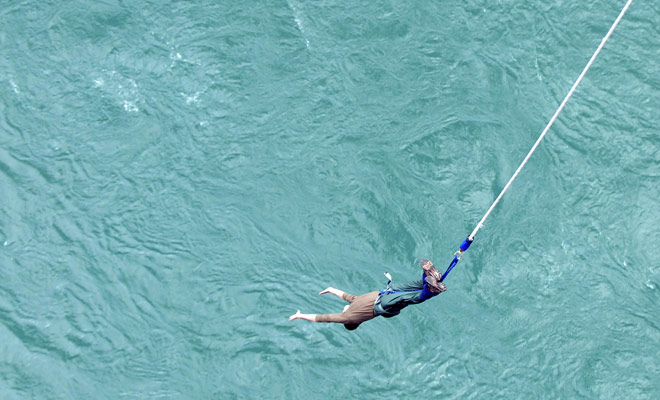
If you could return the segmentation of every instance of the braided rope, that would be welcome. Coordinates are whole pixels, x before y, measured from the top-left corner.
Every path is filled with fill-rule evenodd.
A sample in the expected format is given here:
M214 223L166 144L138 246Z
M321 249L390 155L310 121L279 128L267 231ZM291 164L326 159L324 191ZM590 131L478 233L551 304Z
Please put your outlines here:
M628 0L618 16L587 64L558 108L527 155L486 213L476 226L472 233L467 237L470 241L474 240L476 234L489 216L492 211L509 188L536 149L545 136L576 89L613 32L629 7L633 0Z

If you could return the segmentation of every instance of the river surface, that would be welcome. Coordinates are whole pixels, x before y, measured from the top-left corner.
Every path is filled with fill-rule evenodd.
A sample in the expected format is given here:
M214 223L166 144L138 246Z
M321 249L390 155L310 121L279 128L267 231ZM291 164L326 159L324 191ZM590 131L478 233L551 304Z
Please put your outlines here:
M419 258L431 258L442 271L523 159L624 5L624 0L315 1L3 0L0 6L0 399L332 399L435 398L458 399L656 399L660 397L660 133L660 2L636 0L536 153L478 234L469 251L446 280L448 291L391 319L377 318L350 332L339 325L286 320L297 308L306 313L339 312L342 302L317 293L329 285L356 294L385 288L385 270L398 282L420 277Z

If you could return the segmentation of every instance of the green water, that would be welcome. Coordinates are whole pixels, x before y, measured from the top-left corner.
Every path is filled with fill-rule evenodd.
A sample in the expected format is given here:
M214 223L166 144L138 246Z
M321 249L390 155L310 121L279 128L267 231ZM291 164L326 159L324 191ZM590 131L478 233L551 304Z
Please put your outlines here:
M625 2L620 0L346 2L342 1L68 1L4 0L0 6L0 399L354 399L409 398L496 399L579 398L656 399L660 396L660 208L660 111L660 5L655 1L636 0L538 151L482 229L464 259L447 280L447 292L392 319L376 318L351 333L339 325L286 320L294 312L338 312L343 303L316 293L330 285L357 294L383 288L386 269L399 282L419 276L418 259L427 257L443 269L515 170L590 57Z

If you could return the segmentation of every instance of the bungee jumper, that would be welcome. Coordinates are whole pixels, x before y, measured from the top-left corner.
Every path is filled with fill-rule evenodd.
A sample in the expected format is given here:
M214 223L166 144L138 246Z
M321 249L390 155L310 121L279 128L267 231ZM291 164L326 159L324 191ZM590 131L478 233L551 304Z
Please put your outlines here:
M420 264L424 272L421 279L398 285L392 285L391 276L387 273L388 280L387 289L382 291L375 291L356 296L335 288L329 287L318 294L331 293L349 303L342 313L330 314L303 314L299 311L289 317L289 321L297 319L302 319L314 322L323 322L342 323L347 330L354 330L362 323L378 316L390 318L399 314L402 309L410 305L421 303L445 291L446 288L442 281L443 277L429 260L421 259Z
M421 260L420 264L424 271L422 279L398 286L391 287L391 277L386 273L389 280L387 290L371 292L360 296L355 296L334 288L330 287L318 294L332 293L350 303L341 314L302 314L299 309L296 314L290 316L288 320L303 319L316 322L330 322L343 323L348 330L355 330L361 323L379 316L392 317L399 314L400 310L412 304L418 304L429 299L446 290L444 283L445 278L461 259L464 252L469 248L477 233L483 226L486 220L519 174L548 132L571 97L634 0L627 0L624 6L588 62L524 159L472 232L461 244L445 273L441 275L429 260Z

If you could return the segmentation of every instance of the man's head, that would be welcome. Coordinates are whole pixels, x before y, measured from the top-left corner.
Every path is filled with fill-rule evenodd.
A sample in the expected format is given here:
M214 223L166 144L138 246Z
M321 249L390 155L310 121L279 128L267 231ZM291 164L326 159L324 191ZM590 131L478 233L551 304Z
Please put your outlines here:
M348 330L354 330L358 328L360 324L344 324L344 327Z

